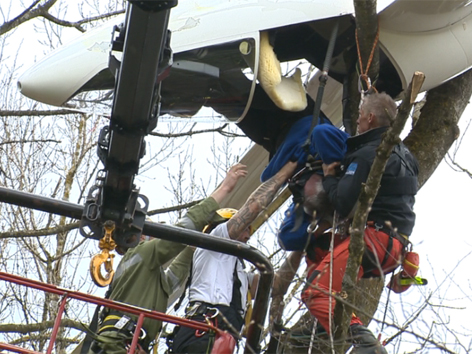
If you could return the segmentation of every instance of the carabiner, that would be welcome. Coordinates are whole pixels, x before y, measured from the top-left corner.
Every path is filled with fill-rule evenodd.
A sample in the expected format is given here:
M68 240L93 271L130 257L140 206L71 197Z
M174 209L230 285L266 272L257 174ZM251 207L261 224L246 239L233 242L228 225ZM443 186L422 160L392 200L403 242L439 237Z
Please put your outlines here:
M147 335L146 331L142 328L140 330L140 334L139 339L141 339L141 340L145 338Z
M195 336L197 337L201 337L207 333L207 331L197 329L195 332Z
M370 90L371 86L371 82L370 77L369 77L366 75L359 75L358 80L358 91L363 95L364 95ZM363 87L362 80L366 83L367 87L368 88L364 90Z
M206 313L205 316L207 319L213 319L217 317L220 313L219 309L215 307L208 307L207 310L208 311L214 311L214 314L210 315L209 316L207 311L207 315Z

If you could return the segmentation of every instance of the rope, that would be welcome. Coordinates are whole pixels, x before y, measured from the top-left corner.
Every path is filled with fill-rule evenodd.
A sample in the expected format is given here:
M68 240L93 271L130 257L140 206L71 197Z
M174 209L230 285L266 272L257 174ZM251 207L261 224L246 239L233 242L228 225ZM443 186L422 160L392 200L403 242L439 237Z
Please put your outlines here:
M358 38L358 31L356 27L355 36L357 49L359 65L359 70L360 70L358 87L361 94L361 102L362 102L365 94L370 90L372 90L377 93L377 89L372 85L371 86L371 81L368 75L369 70L374 56L375 49L378 43L379 37L379 25L378 23L376 36L370 53L365 71L364 72L362 58L360 51L360 48ZM363 79L367 86L367 90L362 90L362 81Z
M337 228L337 221L338 216L335 210L333 216L333 222L331 235L330 248L330 270L329 268L330 273L329 292L331 297L332 292L333 272L333 257L335 233ZM332 302L329 298L329 327L330 329L329 334L330 346L332 350L332 354L335 354L334 348L334 344L332 318L333 311L332 306Z
M313 346L316 333L317 323L318 322L316 318L314 318L312 331L310 339L310 344L309 349L307 354L311 354Z
M385 306L384 313L382 321L381 330L380 329L381 334L383 332L386 318L387 310L389 303L390 296L391 294L391 290L393 290L389 287L387 294L387 297ZM395 275L395 272L392 272L391 278L391 282L392 281Z
M308 230L308 235L307 242L305 246L303 251L304 255L306 255L306 251L308 247L310 242L311 236L315 231L318 224L318 220L316 218L316 211L314 211L312 221L308 227L307 232ZM311 332L309 349L307 354L311 354L314 343L316 332L317 324L318 322L316 318L314 318L313 323L312 332Z

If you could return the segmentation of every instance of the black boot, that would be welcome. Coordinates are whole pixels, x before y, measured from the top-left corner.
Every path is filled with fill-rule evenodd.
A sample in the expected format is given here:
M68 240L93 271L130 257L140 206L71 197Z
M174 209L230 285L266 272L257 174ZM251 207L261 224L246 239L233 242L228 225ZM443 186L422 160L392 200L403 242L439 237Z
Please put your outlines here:
M376 338L371 331L364 326L359 324L355 324L350 326L350 330L352 337L353 349L350 354L387 354L386 350Z

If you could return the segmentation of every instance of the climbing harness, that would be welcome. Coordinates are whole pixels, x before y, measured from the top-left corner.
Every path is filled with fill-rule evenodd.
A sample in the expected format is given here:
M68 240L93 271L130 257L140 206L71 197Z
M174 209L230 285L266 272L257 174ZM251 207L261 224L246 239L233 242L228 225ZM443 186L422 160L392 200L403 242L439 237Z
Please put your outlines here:
M113 264L113 258L116 256L110 252L114 250L116 246L116 244L112 237L112 234L115 228L115 223L109 220L105 222L104 227L105 234L103 238L99 240L99 247L102 252L92 257L90 264L90 271L91 277L93 281L96 285L100 287L104 287L110 284L112 280L114 275ZM101 270L101 265L104 265L106 273L105 275L102 275Z

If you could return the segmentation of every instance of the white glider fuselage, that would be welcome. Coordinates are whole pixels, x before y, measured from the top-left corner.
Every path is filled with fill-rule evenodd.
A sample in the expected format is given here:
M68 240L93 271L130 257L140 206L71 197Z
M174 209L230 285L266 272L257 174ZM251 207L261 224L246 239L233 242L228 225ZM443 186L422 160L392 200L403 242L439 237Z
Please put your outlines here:
M341 82L348 69L342 59L345 51L354 49L353 28L353 0L316 0L294 1L248 0L207 0L198 2L182 1L171 11L169 27L172 33L171 46L174 53L174 62L170 76L163 81L162 94L162 112L178 116L192 117L203 106L210 106L232 121L241 121L252 102L257 80L262 81L259 69L261 32L268 32L273 51L280 62L305 59L319 68L324 59L326 48L334 23L338 21L340 27L330 74L339 88L332 91L342 90ZM472 67L472 8L468 1L398 0L384 2L379 14L381 59L381 75L385 81L383 89L395 95L405 88L415 71L422 71L427 76L423 89L428 90ZM23 94L40 102L60 106L82 91L113 87L113 74L108 73L113 26L122 22L122 18L117 18L80 36L74 41L55 51L29 69L20 77L18 85Z

